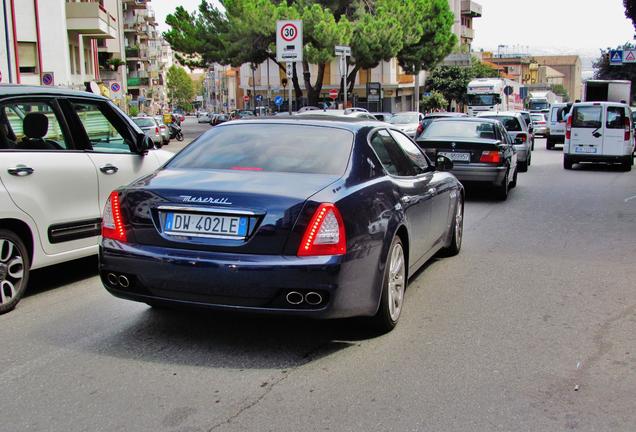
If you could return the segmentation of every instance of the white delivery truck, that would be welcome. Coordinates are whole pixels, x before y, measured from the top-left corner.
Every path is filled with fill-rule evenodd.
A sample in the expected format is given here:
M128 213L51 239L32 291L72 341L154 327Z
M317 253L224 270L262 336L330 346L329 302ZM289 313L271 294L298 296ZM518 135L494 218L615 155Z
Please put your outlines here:
M469 82L467 90L468 104L468 115L475 116L480 112L495 111L516 111L523 110L524 106L520 90L520 84L512 80L501 78L478 78ZM508 89L509 94L506 94L506 89Z
M587 102L616 102L629 104L631 101L631 81L625 80L586 80L583 85L583 97L582 101Z
M532 91L528 93L527 103L527 107L529 111L534 112L538 112L550 109L553 104L562 102L562 98L551 91L547 91Z

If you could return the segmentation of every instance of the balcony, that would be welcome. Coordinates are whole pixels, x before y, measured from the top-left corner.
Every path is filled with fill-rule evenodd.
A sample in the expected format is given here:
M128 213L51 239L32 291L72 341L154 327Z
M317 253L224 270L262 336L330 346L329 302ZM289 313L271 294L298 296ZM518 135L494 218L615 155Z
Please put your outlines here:
M67 30L71 32L76 32L97 39L112 39L117 38L118 30L116 19L108 13L108 11L96 2L85 2L81 3L66 3L66 18Z
M147 4L151 1L149 0L123 0L123 4L128 8L141 9L147 9Z
M127 82L128 88L137 88L143 86L148 86L149 84L149 79L147 78L133 77L128 76Z
M474 1L470 0L462 0L461 5L461 14L470 16L475 18L482 16L482 6Z
M139 71L134 71L129 73L128 76L130 78L148 78L149 76L148 72L144 70L137 70Z
M461 29L461 37L472 41L474 39L474 35L475 35L474 29L466 27L467 26L462 26Z

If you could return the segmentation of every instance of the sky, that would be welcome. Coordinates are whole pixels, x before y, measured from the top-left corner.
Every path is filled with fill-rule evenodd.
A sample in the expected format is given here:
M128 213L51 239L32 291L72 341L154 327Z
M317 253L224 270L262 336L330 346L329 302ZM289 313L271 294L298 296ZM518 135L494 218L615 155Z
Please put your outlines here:
M623 0L476 0L483 8L483 16L473 20L476 38L473 43L473 49L497 50L498 45L508 45L503 50L516 51L520 50L532 54L577 54L582 56L584 68L589 68L593 59L598 57L600 48L613 47L633 40L635 31L631 23L624 15ZM156 12L161 32L166 30L165 17L179 5L190 11L196 10L201 0L152 0L151 4Z

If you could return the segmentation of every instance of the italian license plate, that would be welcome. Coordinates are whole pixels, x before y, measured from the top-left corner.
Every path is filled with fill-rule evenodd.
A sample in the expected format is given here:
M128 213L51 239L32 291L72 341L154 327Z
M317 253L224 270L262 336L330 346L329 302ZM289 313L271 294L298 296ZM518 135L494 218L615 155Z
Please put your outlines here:
M438 152L438 155L444 156L453 161L469 162L470 160L470 153L465 153L445 152Z
M596 153L597 149L594 147L576 147L575 150L576 153Z
M248 218L235 216L224 216L208 214L180 213L169 212L166 215L164 227L165 234L190 235L208 237L229 237L244 238L247 234Z

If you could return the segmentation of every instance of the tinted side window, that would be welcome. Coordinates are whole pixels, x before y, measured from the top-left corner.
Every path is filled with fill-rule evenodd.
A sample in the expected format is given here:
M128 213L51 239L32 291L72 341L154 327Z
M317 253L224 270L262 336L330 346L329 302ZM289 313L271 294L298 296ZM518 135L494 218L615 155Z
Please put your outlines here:
M607 114L606 127L610 129L624 129L625 125L625 109L622 107L607 107Z
M118 130L117 126L112 123L106 115L112 115L103 104L88 102L72 102L72 106L80 121L88 137L90 147L88 148L96 152L127 153L131 152L130 146ZM128 134L122 130L123 135Z
M577 128L591 128L596 129L602 126L601 120L602 114L602 106L580 106L574 108L572 112L572 127Z
M425 172L430 169L430 165L427 158L422 152L419 147L415 144L407 137L401 133L396 131L391 131L391 134L411 161L416 167L417 174Z
M388 173L395 176L414 176L424 171L421 168L414 164L408 156L386 130L380 130L374 134L371 140L371 144L382 164Z
M70 148L69 142L65 137L56 111L51 104L43 101L20 101L5 104L0 110L0 150L65 150Z

